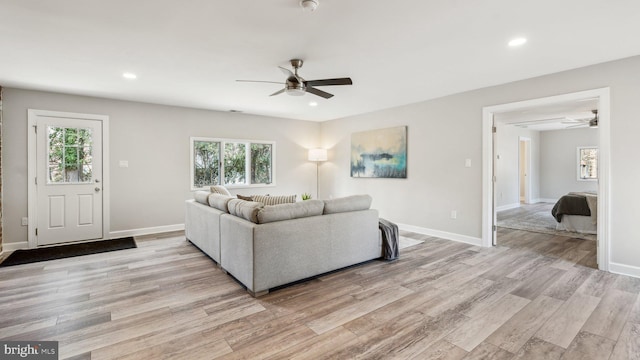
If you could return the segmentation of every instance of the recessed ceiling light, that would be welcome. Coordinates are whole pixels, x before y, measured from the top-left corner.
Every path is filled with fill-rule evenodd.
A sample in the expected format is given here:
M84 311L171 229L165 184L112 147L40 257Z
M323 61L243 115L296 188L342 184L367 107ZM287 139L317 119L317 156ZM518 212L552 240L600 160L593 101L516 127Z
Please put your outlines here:
M309 102L309 106L315 107L319 104L318 103L314 101L310 101L312 102Z
M523 37L519 37L521 38L516 38L509 41L508 45L511 47L521 46L527 42L527 39Z
M315 11L319 4L319 0L301 0L300 2L300 6L302 7L304 11L308 11L312 12Z
M122 76L127 79L136 79L137 77L137 75L133 73L128 72L124 72Z

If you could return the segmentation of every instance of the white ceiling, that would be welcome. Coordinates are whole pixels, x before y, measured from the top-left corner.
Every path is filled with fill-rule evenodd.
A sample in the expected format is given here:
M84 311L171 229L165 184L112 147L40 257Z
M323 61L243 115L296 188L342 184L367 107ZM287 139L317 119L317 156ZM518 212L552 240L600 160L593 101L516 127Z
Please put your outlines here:
M393 2L382 0L322 0L314 13L302 12L297 0L57 0L0 0L0 85L226 111L233 109L255 114L320 121L369 112L451 94L640 54L640 42L633 40L640 31L640 0L548 0L526 1L500 0L471 1L459 0L406 0ZM328 100L309 94L299 97L285 95L267 96L280 88L277 84L235 82L239 79L285 81L277 66L287 66L290 58L300 58L306 61L299 74L307 79L351 77L355 85L321 87L336 96ZM529 41L520 48L508 48L507 41L518 36L525 36ZM136 81L121 78L124 71L137 73ZM319 102L317 107L307 106L311 100Z
M593 110L598 110L598 99L592 98L587 98L576 101L566 102L547 105L513 111L494 114L494 120L499 123L516 126L532 130L541 131L560 130L584 127L588 127L589 121L594 118Z

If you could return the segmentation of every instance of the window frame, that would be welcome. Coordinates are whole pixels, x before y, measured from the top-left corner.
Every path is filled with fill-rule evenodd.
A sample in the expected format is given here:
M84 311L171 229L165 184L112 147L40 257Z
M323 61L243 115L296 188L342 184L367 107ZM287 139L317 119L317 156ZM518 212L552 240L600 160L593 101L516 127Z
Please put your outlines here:
M213 185L221 185L231 189L253 188L276 187L276 142L268 140L257 140L239 139L221 138L199 137L190 137L190 188L192 191L201 190L206 190ZM194 158L194 148L195 142L214 142L220 144L219 155L220 153L219 164L219 184L212 184L201 187L194 186L195 175ZM226 143L240 143L245 145L245 183L241 184L224 184L224 151ZM272 149L271 154L271 183L266 184L262 183L256 184L251 183L251 144L271 145Z
M587 149L595 149L598 154L596 158L596 166L598 169L599 157L599 150L598 146L577 146L577 181L593 182L597 182L599 177L599 169L596 170L596 178L583 178L582 175L581 160L582 162L582 150Z

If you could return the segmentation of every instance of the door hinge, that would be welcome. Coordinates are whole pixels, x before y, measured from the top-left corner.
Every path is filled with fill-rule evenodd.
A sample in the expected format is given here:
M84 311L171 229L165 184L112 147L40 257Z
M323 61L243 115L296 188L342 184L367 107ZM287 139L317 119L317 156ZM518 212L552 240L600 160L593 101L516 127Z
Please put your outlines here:
M33 127L36 134L37 132L37 125L33 125Z
M493 182L496 182L497 180L496 176L494 175L492 179Z
M35 231L35 235L38 236L38 228L36 228Z
M34 178L34 182L36 186L37 184L37 178L38 177Z
M497 129L494 125L492 128L492 132L495 133L497 133Z
M493 231L497 231L497 225L493 225Z

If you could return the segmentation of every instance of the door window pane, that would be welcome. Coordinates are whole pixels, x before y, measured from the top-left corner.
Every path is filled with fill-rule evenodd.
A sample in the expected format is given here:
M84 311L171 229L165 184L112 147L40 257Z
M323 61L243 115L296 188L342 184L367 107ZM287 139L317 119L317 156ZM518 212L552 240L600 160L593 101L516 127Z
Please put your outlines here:
M92 181L92 130L88 128L67 128L50 126L47 128L48 134L48 183L86 183Z

